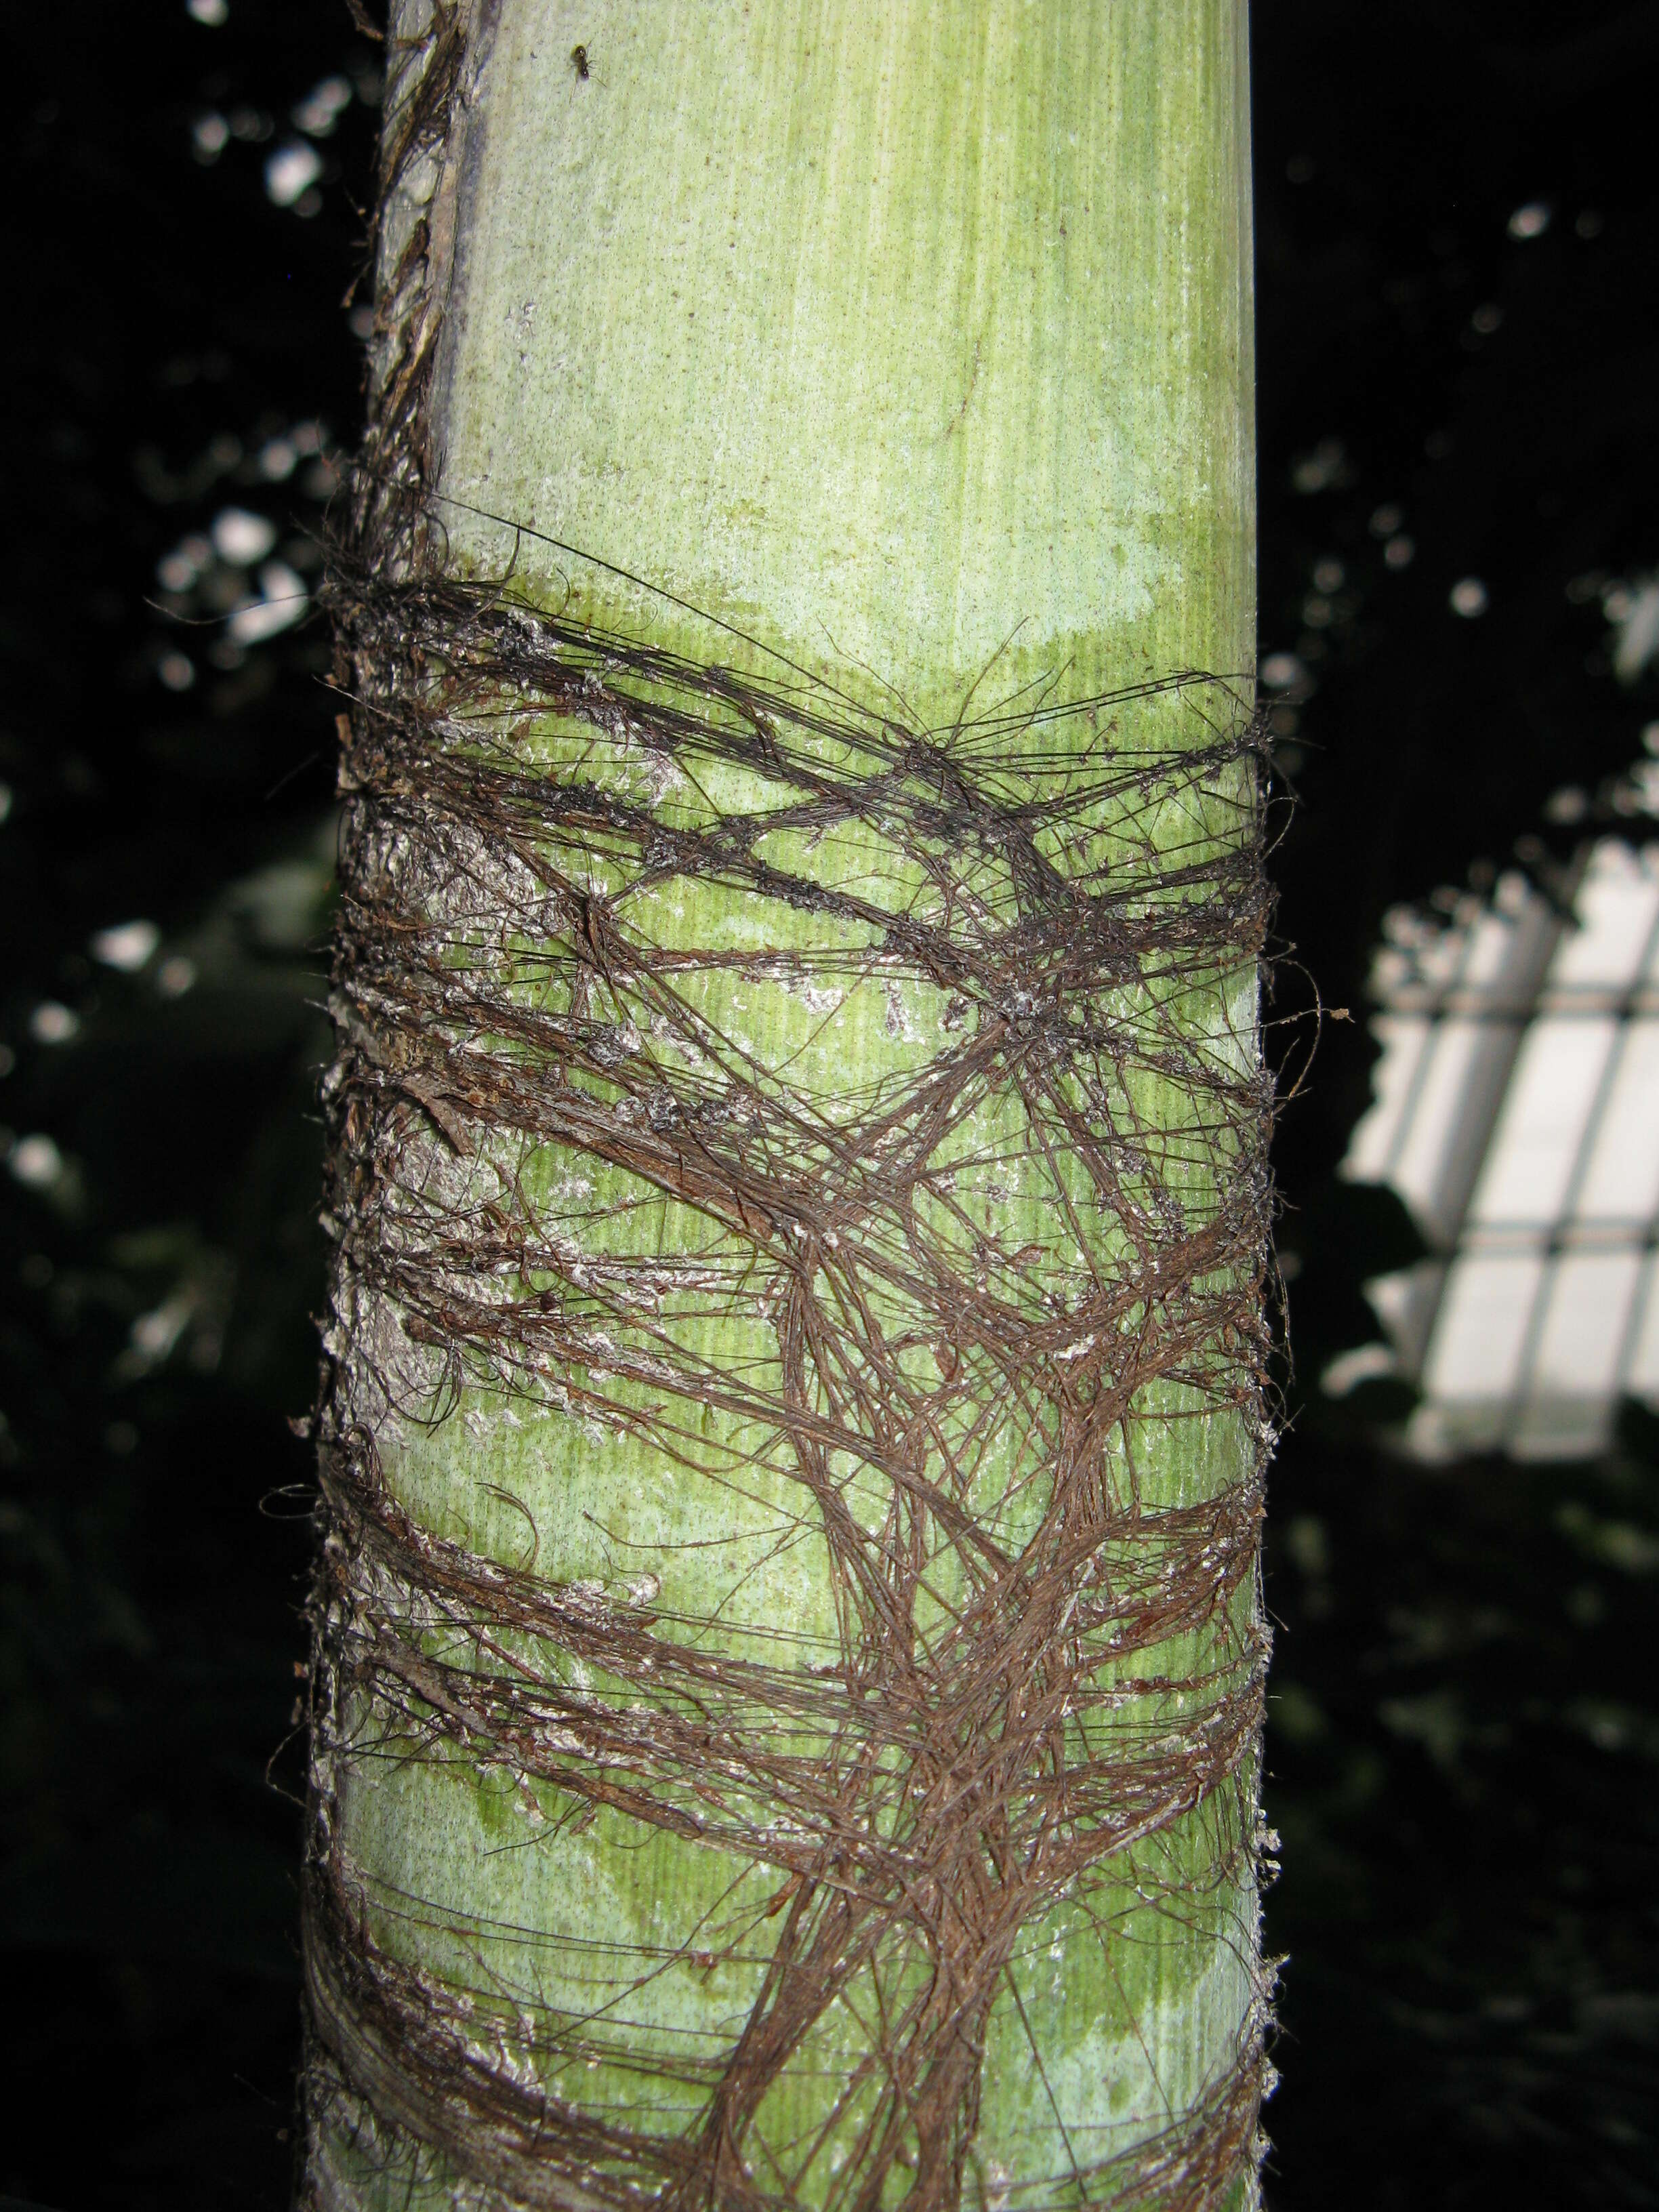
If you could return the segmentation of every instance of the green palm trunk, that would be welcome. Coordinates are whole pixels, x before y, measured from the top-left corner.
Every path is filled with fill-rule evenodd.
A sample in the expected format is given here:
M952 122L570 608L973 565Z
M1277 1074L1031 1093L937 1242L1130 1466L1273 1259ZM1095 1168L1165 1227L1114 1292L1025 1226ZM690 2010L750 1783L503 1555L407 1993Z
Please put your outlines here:
M1112 1079L1143 1156L1115 1208L1091 1135L994 1060L955 1093L902 1205L890 1204L872 1129L987 1031L973 991L906 957L879 917L939 924L940 888L999 929L1021 908L995 852L956 853L908 798L820 822L786 817L813 775L864 775L896 728L939 745L1000 803L1070 793L1066 830L1038 838L1059 879L1146 879L1127 906L1152 910L1158 867L1223 873L1254 833L1248 764L1145 786L1099 776L1112 752L1178 756L1234 711L1218 685L1054 710L1193 670L1247 671L1255 650L1246 28L1242 0L500 0L454 19L463 40L448 131L404 163L384 216L381 292L395 339L429 315L424 455L452 573L510 589L566 626L815 702L788 771L719 745L692 767L645 753L614 720L474 701L480 755L696 836L750 825L744 878L646 868L641 847L597 828L538 848L642 964L526 939L474 909L452 931L456 971L488 969L496 1001L604 1036L610 1055L559 1079L606 1110L654 1066L664 1083L784 1114L810 1267L695 1187L528 1121L457 1132L465 1102L403 1113L396 1173L520 1255L489 1297L557 1310L557 1353L483 1356L477 1328L416 1326L392 1279L350 1256L331 1343L342 1415L371 1432L388 1497L453 1556L500 1562L556 1596L571 1634L522 1627L499 1646L552 1692L641 1711L653 1702L621 1664L596 1661L577 1630L592 1619L635 1620L715 1669L748 1666L767 1695L728 1708L896 1847L945 1799L896 1736L851 1778L847 1560L906 1548L905 1660L937 1718L997 1623L969 1632L980 1584L970 1545L896 1474L889 1416L901 1399L911 1464L951 1466L961 1506L1006 1561L1046 1541L1067 1376L1097 1372L1101 1348L1067 1316L1113 1283L1136 1288L1133 1215L1156 1180L1186 1237L1204 1224L1248 1149L1172 1048L1133 1054ZM896 1923L819 2002L674 2203L1036 2207L1244 2203L1254 2190L1248 2111L1218 2163L1187 2154L1188 2118L1230 2096L1252 2112L1261 2000L1252 1756L1019 1916L998 1921L1018 1789L921 1917L957 1930L932 1948ZM330 1850L364 1928L480 2060L558 2107L655 2142L703 2142L744 2022L759 2020L803 1959L857 1950L854 1887L805 1876L793 1802L748 1770L653 1784L672 1821L583 1792L585 1753L555 1732L539 1769L439 1708L427 1674L395 1702L346 1685L319 1768ZM1094 1438L1105 1492L1142 1511L1200 1511L1254 1480L1261 1431L1249 1394L1212 1389L1227 1348L1164 1367ZM1046 1740L1086 1763L1104 1741L1154 1744L1201 1706L1210 1680L1259 1681L1259 1619L1248 1557L1151 1650L1092 1658ZM485 2202L532 2195L523 2160L492 2166L427 2124L361 2052L313 2105L310 2187L332 2206ZM1255 969L1237 954L1102 989L1091 1003L1248 1091L1257 1068ZM1048 1396L1012 1386L917 1288L945 1254L970 1294L1045 1331ZM952 1942L996 1954L983 2002L902 2075L906 2035L921 2038ZM391 132L433 61L428 0L403 0L395 20ZM548 2166L547 2203L647 2202L657 2188L617 2155L587 2191ZM845 1251L811 1212L808 1170L854 1221ZM803 1495L801 1435L772 1410L787 1400L813 1432L821 1492ZM881 1358L880 1417L860 1414L859 1362ZM1125 1341L1147 1328L1146 1285L1115 1311Z

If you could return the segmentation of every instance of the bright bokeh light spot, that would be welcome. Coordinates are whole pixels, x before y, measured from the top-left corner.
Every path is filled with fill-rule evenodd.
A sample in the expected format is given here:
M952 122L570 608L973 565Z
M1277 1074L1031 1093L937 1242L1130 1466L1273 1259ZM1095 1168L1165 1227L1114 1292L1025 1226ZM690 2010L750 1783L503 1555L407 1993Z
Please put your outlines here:
M163 590L182 593L191 589L213 556L213 547L206 538L195 533L185 538L157 563L156 577Z
M141 918L110 927L94 934L88 944L93 957L104 964L125 973L135 973L146 965L159 947L161 933L155 921Z
M131 1325L130 1342L140 1369L148 1369L162 1362L171 1354L191 1317L196 1300L187 1293L175 1293L157 1307L138 1316Z
M263 559L273 547L276 535L274 526L264 517L242 508L228 507L222 511L212 526L212 544L221 558L235 566L247 566Z
M76 1036L82 1026L80 1018L67 1006L54 1000L47 1000L38 1005L30 1015L28 1024L30 1034L39 1043L54 1046L68 1043Z
M1651 662L1659 658L1659 579L1645 575L1609 590L1603 597L1603 610L1618 633L1613 659L1614 672L1622 683L1632 683Z
M1338 1399L1346 1396L1365 1382L1391 1377L1398 1373L1398 1359L1392 1346L1376 1341L1355 1347L1338 1356L1327 1365L1321 1377L1321 1388L1326 1396Z
M259 578L261 596L234 611L226 627L232 641L241 647L263 641L291 627L304 616L310 602L302 580L292 568L282 562L270 562L261 569Z
M181 693L191 689L196 681L196 668L187 655L175 648L166 652L157 663L157 676L163 685L172 692Z
M314 147L300 139L285 143L268 157L264 168L265 188L270 199L279 207L293 207L309 190L322 174L322 161Z
M1281 691L1293 689L1306 677L1304 664L1295 653L1279 652L1267 655L1261 663L1260 676L1261 684L1270 690Z
M290 112L295 127L311 136L322 137L331 132L339 116L352 99L352 88L348 78L336 74L323 79Z
M1543 811L1547 820L1558 825L1571 826L1584 820L1590 811L1590 801L1588 794L1581 786L1567 786L1557 790L1547 801Z
M222 27L228 19L228 0L185 0L185 12L197 22L210 27Z
M185 956L174 954L162 962L155 978L156 989L163 997L173 999L182 997L192 988L198 976L195 963Z
M62 1181L64 1170L63 1157L53 1139L41 1132L22 1136L10 1150L8 1164L14 1178L27 1188L48 1191Z
M191 127L192 144L198 158L204 162L216 161L228 143L231 133L226 117L216 111L210 111L197 118Z
M1416 550L1414 541L1410 536L1401 533L1390 538L1384 548L1383 556L1385 565L1391 570L1398 572L1411 564Z
M1327 436L1310 452L1296 459L1291 473L1293 489L1303 495L1316 494L1334 486L1344 475L1346 457L1344 446L1340 439Z
M1486 587L1481 579L1467 575L1454 585L1449 595L1449 604L1453 612L1465 619L1474 619L1484 614L1490 603Z
M1659 818L1659 761L1647 760L1637 763L1632 771L1627 784L1631 804L1628 811L1642 811ZM1620 803L1615 793L1615 804Z
M1528 240L1542 235L1549 227L1552 211L1547 203L1534 200L1518 207L1509 218L1507 228L1510 236L1519 240Z
M298 457L295 445L288 438L272 438L261 448L258 459L260 472L268 481L283 481L293 473Z

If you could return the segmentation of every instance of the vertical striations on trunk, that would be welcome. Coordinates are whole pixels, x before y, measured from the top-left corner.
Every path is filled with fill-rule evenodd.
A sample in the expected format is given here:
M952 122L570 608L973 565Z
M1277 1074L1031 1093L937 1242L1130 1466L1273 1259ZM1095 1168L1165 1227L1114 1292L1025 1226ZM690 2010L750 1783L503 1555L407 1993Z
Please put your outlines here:
M401 0L392 12L369 427L333 583L347 733L330 1213L338 1251L320 1432L323 1544L314 1600L307 2202L320 2209L469 2204L672 2212L1241 2206L1254 2201L1267 2013L1256 1894L1267 1184L1257 970L1267 926L1251 700L1254 532L1247 64L1243 0Z

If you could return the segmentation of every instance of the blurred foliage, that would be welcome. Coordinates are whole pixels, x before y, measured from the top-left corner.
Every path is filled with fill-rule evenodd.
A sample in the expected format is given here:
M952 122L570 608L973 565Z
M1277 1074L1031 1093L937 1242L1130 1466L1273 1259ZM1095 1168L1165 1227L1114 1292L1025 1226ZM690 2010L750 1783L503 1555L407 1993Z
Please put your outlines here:
M1254 9L1261 447L1261 649L1298 664L1275 714L1281 775L1300 801L1276 858L1284 933L1351 1024L1329 1025L1278 1147L1291 1325L1292 1422L1273 1478L1267 1589L1279 1630L1268 1732L1268 1814L1283 1836L1283 1876L1268 1898L1268 1943L1287 1954L1267 2195L1271 2212L1659 2203L1659 1717L1647 1643L1659 1556L1659 1462L1651 1418L1629 1408L1619 1449L1600 1465L1415 1468L1391 1460L1378 1441L1406 1411L1407 1386L1381 1381L1327 1401L1316 1381L1333 1356L1378 1334L1361 1284L1417 1256L1416 1232L1397 1199L1336 1177L1376 1058L1362 1018L1367 972L1385 911L1522 869L1548 893L1586 829L1624 826L1621 778L1659 704L1651 674L1628 688L1612 670L1611 587L1659 562L1659 300L1650 265L1659 194L1644 149L1659 6L1403 5L1385 11L1267 0ZM1546 803L1565 785L1583 793L1578 819L1547 824ZM1464 578L1484 586L1485 612L1460 617L1451 593ZM1287 966L1276 1011L1294 1017L1306 988ZM1300 1066L1304 1041L1284 1031L1286 1068Z
M331 823L327 645L293 595L311 589L336 443L351 439L360 397L347 295L363 263L378 59L340 0L91 0L12 25L9 529L0 544L0 921L9 957L0 1000L0 1934L6 1985L0 2188L76 2212L280 2205L288 2192L295 2015L292 1702L306 1549L306 1455L284 1425L312 1396L322 1272L314 1095ZM1294 661L1277 711L1281 776L1301 797L1278 854L1285 929L1330 1003L1356 1010L1383 910L1518 864L1548 884L1582 827L1543 828L1545 801L1567 782L1606 820L1655 695L1613 677L1609 595L1659 559L1659 307L1650 269L1657 185L1645 147L1659 5L1260 3L1255 9L1264 651ZM1634 1411L1601 1464L1413 1469L1379 1448L1398 1384L1326 1401L1314 1384L1332 1355L1375 1333L1359 1285L1416 1249L1401 1208L1334 1176L1373 1059L1363 1022L1330 1029L1280 1146L1295 1369L1269 1541L1268 1599L1281 1626L1269 1739L1270 1811L1285 1839L1268 1940L1288 1953L1269 2203L1274 2208L1651 2205L1659 2070L1659 1723L1644 1635L1659 1570L1659 1473L1652 1426ZM1304 986L1287 963L1276 1000L1287 1066L1300 1061ZM1449 593L1478 577L1486 611L1460 618Z
M295 1755L287 1750L306 1558L306 1455L284 1423L312 1399L322 1274L315 1073L328 1045L320 1000L332 842L328 643L315 623L235 610L316 576L333 440L355 431L359 356L341 300L362 258L378 60L335 0L235 1L223 26L192 21L179 0L105 0L72 10L27 10L10 25L8 529L0 543L0 770L9 805L0 839L2 1140L14 1171L0 1180L0 1931L6 1991L0 2189L70 2208L278 2206L287 2197L296 2018ZM315 149L320 208L275 204L265 164L292 143ZM343 87L307 113L332 129L309 137L290 112L330 77Z
M1431 1470L1381 1461L1362 1439L1291 1448L1276 1494L1267 1596L1281 1627L1269 1707L1269 1811L1282 1836L1285 1875L1269 1902L1269 1938L1289 1954L1279 2062L1287 2083L1272 2112L1271 2204L1315 2204L1325 2192L1358 2206L1650 2205L1656 2200L1655 2092L1659 2084L1659 1720L1650 1646L1659 1553L1659 1423L1632 1407L1607 1460L1559 1468L1486 1461Z

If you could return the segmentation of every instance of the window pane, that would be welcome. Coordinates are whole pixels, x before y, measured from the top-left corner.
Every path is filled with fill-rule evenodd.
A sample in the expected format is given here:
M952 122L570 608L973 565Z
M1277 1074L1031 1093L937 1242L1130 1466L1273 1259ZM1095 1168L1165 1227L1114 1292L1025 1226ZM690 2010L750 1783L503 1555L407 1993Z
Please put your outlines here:
M1520 1255L1493 1258L1462 1258L1453 1264L1425 1368L1424 1382L1430 1395L1453 1403L1509 1398L1517 1388L1527 1330L1544 1273L1542 1258Z
M1481 1222L1551 1223L1560 1218L1604 1066L1613 1044L1615 1025L1611 1019L1543 1018L1534 1023L1526 1033L1472 1206L1472 1218Z

